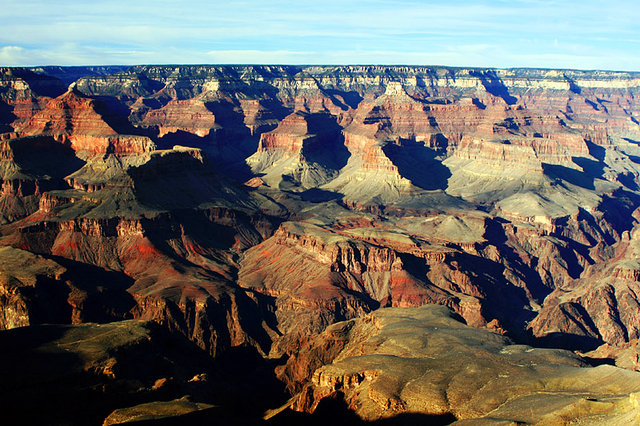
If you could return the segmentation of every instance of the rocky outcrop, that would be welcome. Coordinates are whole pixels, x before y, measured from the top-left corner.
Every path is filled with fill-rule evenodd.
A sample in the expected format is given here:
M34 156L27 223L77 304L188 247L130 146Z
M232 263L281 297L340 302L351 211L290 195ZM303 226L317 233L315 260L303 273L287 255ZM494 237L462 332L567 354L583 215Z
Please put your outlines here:
M358 316L382 305L407 306L435 303L453 304L453 296L433 286L423 277L413 275L403 264L403 254L388 248L348 238L330 230L307 225L285 223L271 238L247 251L242 261L238 279L239 285L275 298L279 328L283 333L317 333L333 322Z
M114 410L140 404L177 398L188 392L203 397L201 391L212 368L210 360L186 341L172 336L153 323L132 320L99 325L85 324L72 326L56 325L44 325L21 328L0 333L0 337L3 347L13 349L0 355L4 386L1 392L2 399L7 403L2 417L10 422L31 424L62 421L72 424L98 424Z
M539 349L513 344L503 337L464 325L444 307L427 306L410 309L383 309L359 319L333 325L299 352L305 354L323 345L335 348L323 366L315 370L310 381L291 406L297 410L314 411L325 398L340 398L362 419L373 420L401 415L408 412L439 416L448 415L451 420L474 419L529 422L533 423L560 414L569 407L573 407L571 419L602 419L602 415L614 416L637 415L628 400L638 389L638 374L609 366L586 368L577 356L567 351ZM595 403L601 400L611 401L608 405ZM549 405L550 400L563 402ZM308 358L300 357L294 363ZM600 386L604 379L608 385ZM617 408L610 410L612 402Z
M270 343L269 334L259 325L262 320L258 313L269 308L266 301L236 290L231 283L233 276L234 252L256 244L272 231L270 222L264 218L224 208L211 208L204 211L183 213L184 217L167 214L159 215L152 219L98 218L85 217L67 221L55 221L47 220L30 224L21 228L16 245L38 253L49 254L122 272L132 279L122 296L132 300L129 315L153 319L185 334L203 348L214 354L232 346L248 343L267 351ZM176 264L171 258L179 257L184 260L182 265ZM252 329L247 332L242 324Z
M125 290L132 283L126 276L79 263L63 260L56 261L30 252L9 247L1 247L2 259L0 274L2 282L0 289L0 329L7 329L45 323L76 324L89 321L104 322L133 317L130 311L134 305L133 299Z
M284 181L298 184L305 188L316 187L333 179L346 163L347 152L342 142L341 130L332 116L325 113L310 114L302 111L298 111L284 118L274 130L261 134L258 145L257 152L247 159L247 163L251 166L253 171L260 174L263 181L271 186L282 186Z
M175 147L169 150L137 154L114 153L103 157L91 157L78 169L61 181L74 189L45 192L35 191L40 199L37 210L21 221L12 224L9 244L40 254L70 260L73 269L83 270L86 264L115 271L122 283L118 288L120 301L110 299L110 291L103 299L100 281L79 285L51 278L60 288L60 295L51 299L50 309L64 313L45 321L63 323L136 317L150 318L184 334L212 354L242 344L252 345L266 352L270 344L269 327L260 325L263 321L260 312L268 309L268 302L234 289L233 281L236 253L256 244L273 232L273 223L260 212L260 197L252 197L231 185L225 186L211 170L200 149ZM25 313L31 302L35 314L41 309L36 302L21 295L27 291L8 290L5 308L19 313L9 315L11 326L42 322L33 314ZM15 185L11 195L24 198L28 195L25 185ZM88 280L98 278L91 270L86 272ZM37 287L32 292L49 291L46 283L43 288ZM20 145L19 139L9 141L12 147ZM52 147L64 146L51 140ZM108 309L100 303L112 303Z
M62 279L62 275L66 272L65 268L55 262L46 260L30 253L8 247L2 247L2 283L0 288L1 298L0 305L2 309L0 328L4 330L34 324L50 322L70 322L70 306L49 307L56 304L53 300L60 299L64 301L69 290Z
M48 102L50 98L58 96L65 92L66 86L60 80L45 73L26 69L1 67L0 72L0 132L11 132L23 125Z
M35 212L38 208L40 198L48 191L67 188L64 177L81 166L83 162L78 158L72 150L49 137L43 136L14 138L1 142L0 153L0 216L3 222L12 222L23 218Z
M623 345L639 337L640 330L637 313L640 302L636 296L640 290L638 286L638 277L637 252L638 248L637 229L629 236L628 232L617 245L615 257L608 261L588 267L579 279L570 282L556 290L548 296L541 311L529 327L535 335L542 339L553 340L568 333L576 340L575 346L582 349L592 349L599 344L604 343L611 345Z
M191 401L189 397L187 396L170 401L157 401L138 405L131 407L118 409L111 413L103 422L103 426L107 426L142 421L150 421L164 419L170 419L213 408L215 406L204 403L199 403Z
M135 67L0 68L0 245L6 249L0 300L4 328L47 322L105 322L133 317L148 319L185 338L218 361L241 350L272 375L270 356L279 359L278 375L292 391L303 391L296 406L310 411L324 396L345 394L347 405L368 419L425 407L444 418L481 417L494 407L497 418L529 422L600 410L599 401L578 401L546 382L566 404L560 411L548 410L535 378L554 376L591 383L606 367L584 377L549 365L582 365L579 359L562 352L515 347L498 334L534 344L585 350L602 345L591 358L617 357L621 365L632 366L638 331L638 271L635 229L640 218L639 77L637 73L362 66L139 66ZM436 362L433 369L418 351L407 357L373 324L380 306L412 309L426 304L444 305L482 332L490 347L473 351L436 333L434 324L442 322L463 340L475 333L449 319L405 319L423 324L405 344L411 351L417 335L421 351L440 339L467 364ZM389 362L366 333L377 336L396 352ZM497 364L507 365L505 374L522 376L524 389L501 375ZM348 361L358 353L372 360L364 370ZM527 418L517 415L519 406L540 406ZM628 401L616 400L610 407L621 414ZM502 401L507 388L523 397ZM494 401L484 397L485 391L498 395ZM333 322L351 320L334 330ZM408 376L415 385L401 385Z
M430 221L443 233L441 239L417 242L403 235L407 230L418 231L416 225L399 222L395 230L367 226L350 219L333 226L319 226L306 222L284 223L272 237L248 250L241 261L238 281L241 286L274 298L279 329L284 335L274 350L294 353L297 347L292 335L304 340L306 335L319 332L332 323L343 318L351 318L383 306L410 307L433 303L451 307L469 323L479 327L505 328L516 334L528 318L533 305L552 290L531 278L537 272L517 257L503 257L495 246L488 246L480 231L475 242L468 242L469 234L456 236L454 223Z
M52 103L52 110L72 109L74 103L80 109L92 110L75 98L85 97L105 120L88 115L83 119L93 127L93 135L132 131L136 126L157 128L163 144L180 143L181 131L201 139L190 140L221 161L239 161L254 153L257 140L263 139L250 162L255 172L273 175L270 186L279 186L284 175L286 189L290 178L307 189L327 184L327 190L340 192L350 204L398 203L403 197L412 197L417 189L445 189L448 185L450 193L478 201L478 193L498 192L498 199L505 197L504 184L516 191L519 180L536 187L551 184L544 176L559 177L573 184L584 166L593 172L603 152L640 136L633 122L637 103L626 94L637 91L638 76L628 73L586 73L575 71L523 70L484 70L417 67L308 67L194 66L170 67L138 66L109 75L102 70L86 71L95 74L78 80L72 90ZM319 134L315 131L297 132L293 112L333 117L339 128L345 128L345 146L355 158L350 159L344 148L341 154L329 160L311 148L303 160L281 161L281 155L264 155L268 146L300 146L302 135ZM80 150L96 144L95 151L133 152L150 148L142 139L90 141L80 135L87 133L75 118L74 138ZM38 113L24 129L28 132L43 132L47 121L57 113ZM623 170L612 171L610 179L628 183L628 176L638 176L632 161L626 160ZM74 122L59 116L47 131L59 134ZM415 164L428 162L437 173L436 177L415 172ZM110 108L121 110L119 117L88 97L111 99ZM376 180L379 190L369 194L359 182ZM546 168L545 163L568 168ZM440 161L453 153L443 167ZM127 113L131 124L122 122ZM340 138L334 148L341 150ZM480 182L468 187L469 180ZM234 149L226 146L233 139Z
M141 115L145 110L144 117L139 124L144 127L157 127L158 131L158 137L162 137L169 133L175 133L182 131L202 137L208 136L216 127L215 115L207 108L204 101L195 99L189 100L171 100L165 105L157 109L153 109L147 106L144 99L140 98L131 108L133 114Z
M25 126L19 129L18 133L25 136L38 135L45 135L53 137L57 142L70 144L74 150L87 156L106 153L123 154L138 153L150 151L155 147L152 141L144 136L133 136L122 134L106 121L103 114L110 114L113 122L122 121L94 100L84 97L73 86L64 94L48 102L42 110L33 115Z

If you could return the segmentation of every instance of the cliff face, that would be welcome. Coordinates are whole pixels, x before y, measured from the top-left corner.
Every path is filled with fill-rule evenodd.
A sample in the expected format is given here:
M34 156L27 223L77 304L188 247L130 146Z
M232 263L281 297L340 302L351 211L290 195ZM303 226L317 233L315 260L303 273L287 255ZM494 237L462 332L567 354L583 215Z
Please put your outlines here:
M619 357L619 365L633 366L639 332L637 243L640 197L640 74L526 69L496 70L434 67L328 66L138 66L134 67L88 67L0 68L0 245L5 262L0 265L0 327L4 329L47 322L76 323L144 318L186 337L217 360L239 348L283 360L276 374L293 391L305 390L295 406L310 412L324 395L378 381L378 367L336 376L312 372L334 359L347 345L315 339L335 322L360 318L384 307L411 308L429 304L445 305L471 326L511 336L520 342L588 351L595 357ZM410 411L411 397L394 399L382 389L363 417L373 419L385 405L390 412ZM445 402L432 412L472 417L487 414ZM353 407L369 405L345 391Z
M638 299L639 266L637 262L638 236L636 230L630 235L626 232L622 239L616 246L615 256L608 261L588 267L579 279L568 283L548 296L545 305L539 314L529 326L538 337L554 339L556 333L568 332L576 338L591 339L594 345L604 342L622 347L640 337L640 329L638 319L640 303Z
M152 150L156 147L148 138L141 136L120 135L113 125L109 125L104 117L99 111L99 106L94 100L87 98L80 94L72 87L64 94L48 102L42 110L33 115L26 126L16 129L18 134L27 136L38 135L52 136L57 142L69 144L80 155L90 155L110 153L124 154L139 153ZM115 122L119 119L105 111Z

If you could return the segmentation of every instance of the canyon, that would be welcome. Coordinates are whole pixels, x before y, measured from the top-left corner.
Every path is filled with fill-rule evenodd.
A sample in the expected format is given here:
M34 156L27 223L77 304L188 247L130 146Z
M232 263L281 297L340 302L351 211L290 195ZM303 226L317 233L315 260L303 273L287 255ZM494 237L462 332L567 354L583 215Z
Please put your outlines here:
M226 424L373 423L486 424L506 422L553 424L575 421L591 424L640 421L640 73L600 71L389 66L150 66L0 68L0 342L7 414L28 423L112 424L139 421L194 425L216 419Z

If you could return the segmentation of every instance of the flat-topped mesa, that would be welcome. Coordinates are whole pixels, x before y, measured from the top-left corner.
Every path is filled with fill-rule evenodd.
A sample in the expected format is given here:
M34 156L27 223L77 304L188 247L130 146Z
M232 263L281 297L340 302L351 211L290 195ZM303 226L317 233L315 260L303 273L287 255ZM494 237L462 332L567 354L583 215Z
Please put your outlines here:
M94 100L83 96L72 85L66 93L49 101L43 109L32 116L27 125L17 130L21 136L40 135L47 135L52 137L60 143L68 143L77 153L84 153L89 156L93 155L110 153L117 154L133 154L151 151L156 147L147 136L122 135L105 121L105 115L114 121L118 121L117 117L109 115L108 111L98 111L105 109Z
M515 168L526 172L530 172L542 174L542 164L532 147L524 145L518 145L512 144L508 141L486 141L474 139L469 141L463 141L458 149L454 152L454 156L463 159L490 166L501 168Z
M285 117L274 130L262 134L258 146L258 152L280 151L290 154L298 154L312 158L314 154L330 154L341 141L341 129L336 122L336 117L326 112L312 113L298 111Z
M131 108L139 114L146 110L147 111L140 123L143 127L158 127L158 137L162 137L170 133L174 133L181 131L193 134L202 137L208 136L213 129L220 127L216 123L214 114L206 107L205 102L197 98L185 100L171 100L165 105L157 109L151 109L145 105L143 98L139 98Z
M306 140L313 136L309 127L309 114L301 111L298 111L287 116L279 123L277 128L261 135L258 146L258 152L265 152L277 150L281 150L289 154L300 154L302 150L303 144Z
M470 419L469 423L516 422L559 424L568 419L596 419L600 422L624 424L638 422L637 410L628 400L636 401L640 387L634 373L610 366L588 367L572 352L553 349L542 349L513 344L507 338L463 324L455 314L440 306L429 305L418 308L402 309L393 308L381 309L361 318L334 324L302 346L298 358L292 357L284 370L286 379L295 378L295 372L312 371L311 379L294 400L292 406L293 410L313 412L338 394L345 405L364 421L372 421L399 418L406 413L446 417L447 421ZM607 400L606 406L599 403Z
M287 185L301 186L302 188L317 187L335 178L339 171L346 163L348 152L344 145L340 126L336 122L336 118L332 115L324 112L316 113L309 113L302 111L298 111L285 117L274 130L262 134L259 141L257 151L246 160L255 173L260 173L263 181L272 186L278 186L284 180L288 181Z
M499 168L516 168L526 172L543 173L543 163L563 165L573 168L577 168L573 160L577 157L590 157L588 146L580 135L565 134L566 143L558 142L553 134L554 139L542 137L534 138L517 136L513 136L507 139L483 139L470 136L463 138L453 155L455 157Z

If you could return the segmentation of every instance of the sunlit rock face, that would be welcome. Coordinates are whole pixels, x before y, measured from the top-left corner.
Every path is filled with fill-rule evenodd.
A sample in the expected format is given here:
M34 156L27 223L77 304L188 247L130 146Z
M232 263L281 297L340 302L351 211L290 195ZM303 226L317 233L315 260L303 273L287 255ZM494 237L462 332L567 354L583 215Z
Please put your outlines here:
M332 66L137 66L73 68L0 68L0 330L50 323L75 325L144 319L190 344L210 362L227 362L218 372L235 374L234 395L254 395L257 406L248 416L273 408L266 417L299 420L314 416L324 397L343 399L346 411L367 420L416 412L454 419L483 418L496 408L501 420L531 422L595 412L625 418L628 400L611 399L613 412L603 413L600 405L568 398L563 392L587 392L565 386L564 379L593 383L609 375L625 385L618 394L633 394L637 375L610 367L586 368L589 363L611 363L638 371L640 267L637 263L640 211L640 74L596 71L517 69L505 70L434 67ZM103 417L133 416L138 410L212 414L210 405L228 404L231 399L211 390L190 401L178 393L146 398L109 406ZM466 374L454 363L438 377L424 374L430 368L428 359L368 364L356 357L404 356L429 346L429 339L437 339L435 359L449 359L455 351L492 360L476 365L481 374ZM551 386L565 403L514 418L518 405L529 407L538 384L557 374L563 378ZM258 363L267 398L257 396L245 371L247 362ZM432 331L434 321L464 332L455 343ZM440 398L445 381L463 380L455 397ZM521 376L518 404L499 406ZM522 371L513 358L515 349L532 364L549 366ZM427 390L431 403L412 395L410 382ZM394 332L410 323L415 339ZM506 386L488 389L480 386L493 380ZM491 347L477 348L475 342L487 338ZM541 346L578 352L570 352L541 350ZM588 398L609 398L609 391Z
M580 358L568 351L553 349L540 349L514 344L504 337L485 330L474 329L461 323L459 318L442 306L428 305L418 308L386 308L357 319L332 325L301 351L300 363L313 361L309 354L324 347L334 361L317 369L294 403L294 409L314 412L326 399L339 398L363 419L374 420L421 412L424 421L437 419L462 420L472 419L496 422L558 422L570 413L572 421L637 421L639 417L632 403L639 388L636 373L605 365L594 368L582 368ZM597 404L598 398L607 400L606 404ZM601 380L606 377L606 386Z

